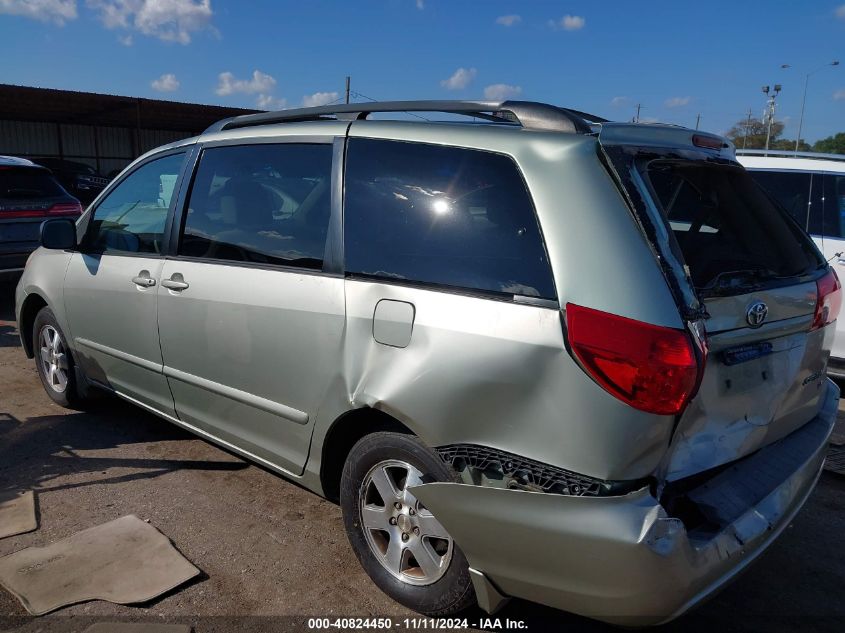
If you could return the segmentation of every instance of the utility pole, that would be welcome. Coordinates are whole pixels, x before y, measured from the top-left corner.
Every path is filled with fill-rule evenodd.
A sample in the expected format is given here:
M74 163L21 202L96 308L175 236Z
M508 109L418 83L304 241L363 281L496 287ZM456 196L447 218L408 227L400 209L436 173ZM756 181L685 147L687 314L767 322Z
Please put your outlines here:
M762 88L763 93L768 97L767 105L764 111L764 119L767 121L765 151L768 152L770 145L771 131L775 116L776 104L776 98L782 89L781 84L775 84L772 91L768 85Z
M350 94L351 82L351 78L350 76L346 76L345 99L345 103L348 104L350 103Z
M695 129L698 130L700 125L701 114L700 113L697 115Z
M746 149L748 135L751 123L752 115L752 110L750 106L747 115L747 120L745 128L745 133L743 139L743 149Z
M640 119L641 104L639 102L636 106L636 114L633 121L635 123L639 123Z

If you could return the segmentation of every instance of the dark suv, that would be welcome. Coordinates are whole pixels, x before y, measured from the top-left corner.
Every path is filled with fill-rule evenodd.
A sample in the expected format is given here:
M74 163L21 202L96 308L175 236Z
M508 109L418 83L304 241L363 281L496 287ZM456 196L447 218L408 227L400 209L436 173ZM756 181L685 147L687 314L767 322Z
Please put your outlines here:
M30 253L39 246L39 228L44 219L63 216L78 217L82 211L81 203L66 191L47 169L25 159L4 156L0 156L0 280L21 272Z
M86 205L95 199L111 180L102 176L92 167L84 163L56 158L33 158L34 162L51 170L56 178L65 189Z

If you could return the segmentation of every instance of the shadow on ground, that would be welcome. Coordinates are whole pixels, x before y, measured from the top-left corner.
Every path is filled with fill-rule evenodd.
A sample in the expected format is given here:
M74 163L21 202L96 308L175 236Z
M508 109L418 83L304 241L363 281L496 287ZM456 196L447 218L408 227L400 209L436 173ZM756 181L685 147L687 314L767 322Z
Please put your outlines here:
M96 412L69 412L64 415L53 415L29 418L23 423L8 413L0 412L0 489L34 488L38 492L53 491L95 484L99 485L154 478L173 471L186 469L197 470L233 471L248 468L248 464L241 461L219 461L108 457L84 455L85 452L111 448L126 444L191 439L192 435L160 420L122 401L107 399L98 405ZM129 469L133 472L91 478L54 485L51 481L71 475L105 474L111 469Z

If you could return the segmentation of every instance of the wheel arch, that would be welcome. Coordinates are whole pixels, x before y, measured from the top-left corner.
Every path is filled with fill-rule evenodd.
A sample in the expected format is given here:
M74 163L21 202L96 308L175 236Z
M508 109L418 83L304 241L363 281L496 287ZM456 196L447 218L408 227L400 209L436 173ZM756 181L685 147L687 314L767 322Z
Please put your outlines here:
M324 496L335 503L339 498L341 476L346 458L354 445L362 438L369 434L381 431L388 431L412 435L416 435L406 425L388 413L368 407L364 407L345 412L334 421L327 432L322 445L319 477Z
M39 311L50 304L38 293L34 292L27 295L21 307L18 324L20 331L20 336L25 353L28 359L34 357L34 347L32 338L34 321Z

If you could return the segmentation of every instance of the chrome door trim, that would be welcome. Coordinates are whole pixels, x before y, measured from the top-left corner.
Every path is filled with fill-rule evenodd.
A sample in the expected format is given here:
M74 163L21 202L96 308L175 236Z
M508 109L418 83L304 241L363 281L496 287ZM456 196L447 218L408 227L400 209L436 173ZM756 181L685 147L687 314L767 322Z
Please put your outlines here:
M271 130L266 130L264 135L260 135L238 136L230 138L203 140L199 142L203 148L209 148L263 144L332 144L337 135L333 134L283 134L281 135L273 134ZM261 131L260 127L251 129Z
M307 413L268 399L191 374L165 365L162 370L165 376L200 388L236 401L265 411L301 425L306 425L310 419Z
M163 365L133 355L90 340L78 337L73 340L78 345L83 346L137 366L158 373L162 373Z
M144 403L118 390L109 389L112 393L125 400L140 407L145 410L193 433L204 439L219 445L247 459L258 463L286 477L297 480L303 477L285 469L268 460L256 455L218 437L200 428L183 421Z

